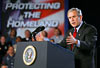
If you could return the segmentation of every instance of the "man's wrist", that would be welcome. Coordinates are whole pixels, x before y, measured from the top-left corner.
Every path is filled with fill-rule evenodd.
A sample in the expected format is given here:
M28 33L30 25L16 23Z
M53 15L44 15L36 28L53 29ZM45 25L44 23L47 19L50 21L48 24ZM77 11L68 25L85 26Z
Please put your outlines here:
M75 42L76 46L78 44L78 40L76 40Z
M76 40L75 43L76 46L79 47L80 47L80 40Z

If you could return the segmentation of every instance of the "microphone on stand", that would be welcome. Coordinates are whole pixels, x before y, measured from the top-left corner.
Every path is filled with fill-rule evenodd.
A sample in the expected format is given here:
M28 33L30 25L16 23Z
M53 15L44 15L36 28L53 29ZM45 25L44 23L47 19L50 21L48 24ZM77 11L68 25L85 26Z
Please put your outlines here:
M41 27L36 28L36 30L32 32L32 36L36 42L36 37L35 39L36 34L40 33L39 32L44 30L46 28L43 26L39 26Z

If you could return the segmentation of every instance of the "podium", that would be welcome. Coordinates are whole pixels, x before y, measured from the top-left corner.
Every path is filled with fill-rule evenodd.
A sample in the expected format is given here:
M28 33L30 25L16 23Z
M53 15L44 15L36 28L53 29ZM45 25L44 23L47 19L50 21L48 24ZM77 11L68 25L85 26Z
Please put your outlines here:
M35 41L37 42L23 42L17 43L17 48L16 53L15 60L14 64L15 68L74 68L74 56L72 51L71 53L71 51L64 48L58 45L54 44L50 42L41 42ZM33 57L34 61L31 65L26 65L23 59L25 57L24 53L25 53L25 49L27 49L26 52L28 50L27 47L29 46L33 46L35 49L36 50L35 59ZM33 55L34 57L34 52ZM31 49L30 47L29 49ZM29 62L28 60L27 62Z

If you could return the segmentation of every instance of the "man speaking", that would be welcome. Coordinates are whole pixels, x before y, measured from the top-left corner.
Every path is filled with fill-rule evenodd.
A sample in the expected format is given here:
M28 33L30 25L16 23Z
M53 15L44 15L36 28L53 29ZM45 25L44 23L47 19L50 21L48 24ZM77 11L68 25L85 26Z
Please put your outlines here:
M95 68L94 56L95 54L95 49L97 38L97 31L95 27L86 23L82 21L82 13L80 9L76 8L73 8L69 9L67 14L70 24L73 28L69 30L68 31L66 34L64 39L63 40L63 41L59 44L65 48L72 50L75 56L75 68Z

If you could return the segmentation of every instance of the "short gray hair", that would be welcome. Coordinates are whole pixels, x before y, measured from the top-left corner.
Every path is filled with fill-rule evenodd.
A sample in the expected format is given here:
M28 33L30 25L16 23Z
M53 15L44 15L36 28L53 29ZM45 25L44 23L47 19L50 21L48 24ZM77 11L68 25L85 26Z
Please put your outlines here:
M82 11L80 9L76 8L72 8L68 10L67 15L67 17L69 12L76 11L78 16L82 16Z

